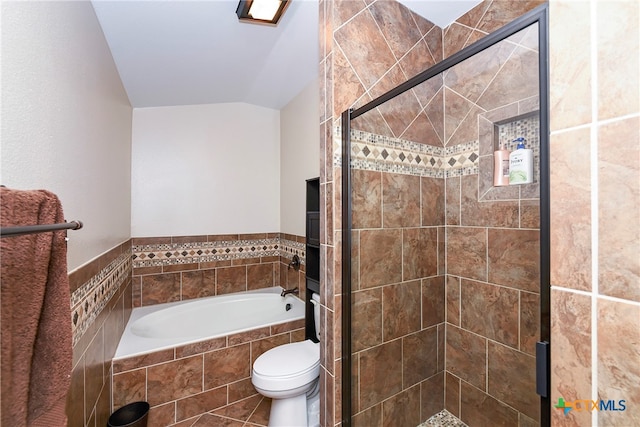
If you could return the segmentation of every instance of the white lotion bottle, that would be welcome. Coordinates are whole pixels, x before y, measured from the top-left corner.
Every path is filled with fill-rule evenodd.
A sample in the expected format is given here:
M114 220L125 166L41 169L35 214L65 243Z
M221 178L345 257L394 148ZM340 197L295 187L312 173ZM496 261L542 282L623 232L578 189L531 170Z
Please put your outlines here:
M517 149L509 155L509 185L533 183L533 150L525 148L524 139L522 136L514 140L517 144Z

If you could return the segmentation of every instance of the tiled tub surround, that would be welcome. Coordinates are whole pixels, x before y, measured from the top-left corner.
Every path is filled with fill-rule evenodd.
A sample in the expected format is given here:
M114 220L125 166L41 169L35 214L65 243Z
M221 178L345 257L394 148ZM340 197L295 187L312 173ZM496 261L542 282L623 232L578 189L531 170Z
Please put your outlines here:
M188 420L196 421L203 414L251 399L255 400L258 395L251 382L250 375L253 363L257 357L266 351L278 345L304 340L304 319L292 322L259 328L249 331L129 358L113 360L113 406L117 408L127 403L139 400L148 401L151 406L148 425L157 426L168 426Z
M412 133L394 131L381 107L352 121L353 251L352 255L354 383L353 392L354 424L365 426L401 420L402 425L416 425L444 408L471 426L510 425L536 425L540 403L535 392L535 343L538 333L539 281L539 184L493 188L493 152L501 138L527 136L529 143L537 144L535 115L538 108L537 53L530 43L538 38L536 29L527 29L443 74L441 87L430 81L412 91L423 109L416 119L426 116L433 129L431 137L420 143L390 136ZM339 167L339 133L334 127L333 167Z
M304 297L304 262L305 254L304 237L280 233L254 234L136 238L132 239L133 263L134 307L208 296L218 295L275 286L281 286L288 288L299 286L300 296ZM298 255L302 264L299 271L287 267L294 255Z
M109 251L69 274L72 297L73 357L72 381L67 404L68 426L73 427L106 425L111 409L111 361L130 313L132 304L131 297L131 242L127 241Z

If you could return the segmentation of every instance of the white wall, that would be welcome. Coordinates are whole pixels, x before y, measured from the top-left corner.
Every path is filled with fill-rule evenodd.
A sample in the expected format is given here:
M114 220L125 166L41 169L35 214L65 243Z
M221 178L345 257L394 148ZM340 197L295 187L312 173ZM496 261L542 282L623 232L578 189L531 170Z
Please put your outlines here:
M305 235L305 203L306 185L305 180L319 176L320 160L319 154L320 144L319 103L319 82L316 78L286 106L281 111L281 139L280 160L281 164L280 183L280 232L303 236Z
M132 211L131 215L132 233L133 237L269 232L279 232L280 148L280 111L240 103L134 109L133 115L132 186Z
M130 238L130 163L132 110L100 27L90 2L2 2L2 48L0 54L2 61L1 154L1 182L8 187L18 189L49 189L60 197L67 220L80 219L86 225L82 230L69 232L68 262L70 271Z

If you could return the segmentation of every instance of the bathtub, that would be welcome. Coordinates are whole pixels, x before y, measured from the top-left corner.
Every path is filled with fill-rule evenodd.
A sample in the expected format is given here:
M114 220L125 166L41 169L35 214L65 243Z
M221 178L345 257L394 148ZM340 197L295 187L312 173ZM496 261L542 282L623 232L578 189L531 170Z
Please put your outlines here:
M292 295L280 296L282 288L274 287L255 291L243 292L176 302L160 304L133 309L114 356L114 360L135 356L247 331L257 328L279 324L305 318L305 307L303 301Z

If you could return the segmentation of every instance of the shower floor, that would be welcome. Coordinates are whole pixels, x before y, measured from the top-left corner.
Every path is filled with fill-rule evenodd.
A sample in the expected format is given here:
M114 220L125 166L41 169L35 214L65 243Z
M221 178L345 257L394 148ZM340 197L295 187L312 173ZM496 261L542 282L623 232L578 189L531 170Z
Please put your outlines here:
M467 427L467 425L446 410L444 410L436 414L431 417L423 423L416 427Z

